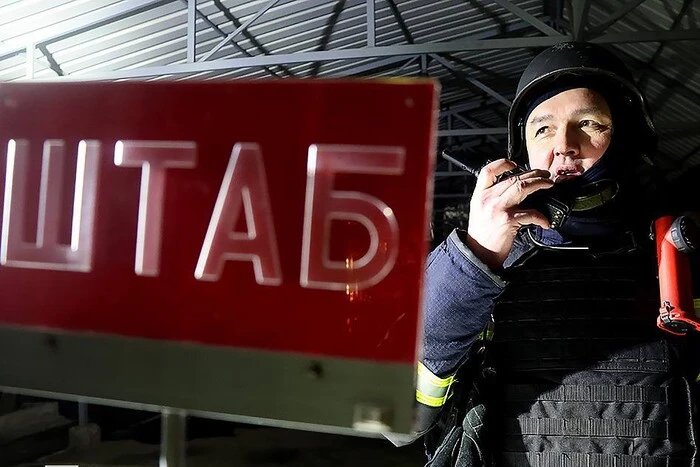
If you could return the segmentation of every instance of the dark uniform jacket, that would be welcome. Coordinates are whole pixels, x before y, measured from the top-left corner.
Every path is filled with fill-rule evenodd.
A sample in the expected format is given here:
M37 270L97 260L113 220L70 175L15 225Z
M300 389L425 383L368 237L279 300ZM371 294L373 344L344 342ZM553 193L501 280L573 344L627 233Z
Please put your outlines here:
M696 384L698 347L695 339L671 336L655 327L659 304L655 257L652 241L632 251L594 252L557 248L565 245L556 231L531 227L520 231L502 271L494 272L473 255L462 240L464 233L456 230L428 257L426 274L424 350L419 368L418 401L433 407L448 406L455 373L464 363L489 322L493 321L493 338L488 347L485 365L493 370L479 396L487 411L476 415L477 423L488 427L481 437L466 433L441 453L444 459L434 465L478 465L485 464L527 466L700 466L697 442Z

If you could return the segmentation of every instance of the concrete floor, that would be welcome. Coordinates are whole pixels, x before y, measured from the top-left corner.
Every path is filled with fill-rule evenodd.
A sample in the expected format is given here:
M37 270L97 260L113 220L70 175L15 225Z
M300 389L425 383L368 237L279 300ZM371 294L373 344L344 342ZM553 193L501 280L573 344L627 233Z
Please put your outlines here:
M187 444L186 459L187 467L251 466L260 467L273 467L277 466L300 467L360 466L365 467L419 467L425 465L421 441L398 449L386 440L361 438L284 429L252 426L238 426L232 436L190 440ZM22 467L33 467L53 464L110 467L158 466L159 446L130 440L100 442L81 452L71 449L44 458L30 464L22 464Z

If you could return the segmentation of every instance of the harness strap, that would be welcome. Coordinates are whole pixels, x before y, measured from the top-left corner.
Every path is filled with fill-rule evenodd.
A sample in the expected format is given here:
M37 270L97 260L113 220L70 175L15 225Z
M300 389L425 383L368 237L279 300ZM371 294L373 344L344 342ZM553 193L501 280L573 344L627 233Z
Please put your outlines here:
M675 459L663 457L601 454L569 452L544 452L528 453L506 452L501 455L508 465L513 465L537 467L690 467L692 464L690 459Z
M563 436L603 437L658 438L664 439L668 437L668 423L664 421L642 420L608 419L588 419L572 418L568 419L548 418L540 418L536 419L524 417L519 417L515 419L511 418L505 420L506 435L530 435Z
M533 401L582 402L635 402L668 403L667 387L632 385L621 386L607 385L562 385L552 389L548 386L542 385L511 384L505 386L505 392L506 400L516 401L520 400Z

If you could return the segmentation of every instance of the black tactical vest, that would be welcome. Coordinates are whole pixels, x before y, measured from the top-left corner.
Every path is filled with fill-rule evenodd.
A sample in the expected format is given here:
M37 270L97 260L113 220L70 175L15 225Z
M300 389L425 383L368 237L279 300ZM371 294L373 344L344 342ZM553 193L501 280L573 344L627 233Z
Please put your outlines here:
M690 360L696 361L698 356L685 354L684 339L661 331L655 325L659 304L654 251L639 251L594 258L588 252L539 250L524 263L506 270L509 284L497 301L494 311L494 337L487 354L489 365L496 369L486 395L486 421L489 450L497 466L578 467L667 467L700 465L691 391L695 375L690 375Z

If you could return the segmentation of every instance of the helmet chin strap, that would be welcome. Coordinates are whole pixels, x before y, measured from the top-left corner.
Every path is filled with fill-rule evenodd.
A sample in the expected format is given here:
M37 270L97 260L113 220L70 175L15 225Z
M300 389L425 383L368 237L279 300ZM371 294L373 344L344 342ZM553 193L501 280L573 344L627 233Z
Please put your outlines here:
M627 221L630 206L626 206L624 198L621 194L621 186L618 181L610 178L606 178L588 182L581 180L579 186L571 186L560 194L561 198L570 208L569 215L557 226L557 230L564 236L582 239L603 240L607 237L618 236L631 228Z
M619 192L619 185L615 180L609 179L603 179L585 184L581 188L581 194L574 196L571 205L571 213L584 213L598 208L613 200Z
M619 184L613 179L601 179L591 182L586 182L582 180L575 180L561 183L534 196L532 202L533 206L549 216L552 228L562 232L567 231L574 234L575 226L579 224L578 219L586 219L584 223L589 224L597 218L596 214L602 214L602 208L615 199L619 192ZM580 233L586 236L586 231ZM600 221L604 221L601 216Z

